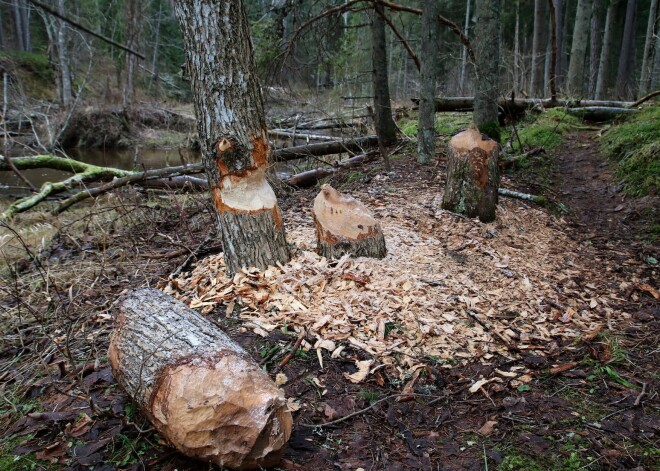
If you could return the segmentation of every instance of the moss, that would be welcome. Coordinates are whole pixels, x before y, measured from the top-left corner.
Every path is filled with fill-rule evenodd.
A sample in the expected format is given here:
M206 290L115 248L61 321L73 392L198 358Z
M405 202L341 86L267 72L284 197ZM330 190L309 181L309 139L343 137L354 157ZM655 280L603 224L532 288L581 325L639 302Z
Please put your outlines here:
M620 124L614 126L605 133L602 143L602 149L617 165L616 175L624 184L624 189L628 195L638 197L650 194L658 194L660 189L660 106L652 106L644 109Z
M501 142L502 135L500 127L498 121L490 121L492 122L485 123L480 126L479 127L480 132L486 135L497 142Z
M463 112L448 112L446 113L436 113L435 118L435 130L437 134L449 137L460 130L468 127L471 121L472 114ZM416 138L418 133L418 122L417 115L413 115L415 116L403 118L398 124L403 133L410 138Z

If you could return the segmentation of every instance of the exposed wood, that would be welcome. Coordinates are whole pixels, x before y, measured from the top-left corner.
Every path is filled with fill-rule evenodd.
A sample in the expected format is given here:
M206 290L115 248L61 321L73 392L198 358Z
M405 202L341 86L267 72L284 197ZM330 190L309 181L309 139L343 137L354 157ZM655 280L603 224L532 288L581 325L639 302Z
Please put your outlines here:
M357 152L362 153L366 149L377 146L378 142L377 136L372 135L360 138L314 144L309 145L277 149L273 153L274 160L279 161L286 161L300 159L312 156L317 156L335 154L346 152Z
M140 407L157 430L179 451L190 457L233 469L249 469L278 465L291 432L292 422L283 393L249 355L211 322L169 295L154 289L141 289L129 293L120 302L108 354L113 373L119 384Z
M360 202L351 197L340 193L326 183L314 200L313 213L317 239L317 250L319 254L327 258L340 258L347 253L356 257L363 256L375 258L383 258L387 253L384 236L380 225L367 208Z
M368 153L350 158L344 161L338 162L336 166L332 167L326 167L305 171L283 180L284 183L291 186L300 188L312 186L318 182L318 181L335 173L342 169L355 167L374 160L376 154L372 153Z
M496 208L498 200L499 174L498 164L499 146L496 141L484 137L474 125L470 129L458 134L451 139L449 146L447 181L442 201L442 208L471 218L477 217L483 222L489 222L495 219Z

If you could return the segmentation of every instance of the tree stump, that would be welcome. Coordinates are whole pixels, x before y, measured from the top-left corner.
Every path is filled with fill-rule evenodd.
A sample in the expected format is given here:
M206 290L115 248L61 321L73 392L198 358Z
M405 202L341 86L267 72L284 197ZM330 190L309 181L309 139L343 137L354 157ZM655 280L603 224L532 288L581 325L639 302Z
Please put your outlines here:
M179 301L155 289L140 289L130 293L120 301L116 328L112 336L108 354L114 375L120 385L138 404L158 431L180 451L188 456L233 469L250 469L274 466L279 462L291 433L292 421L283 393L245 351L212 323Z
M483 222L489 222L495 219L498 198L499 176L498 162L499 146L496 142L481 134L474 124L471 128L454 136L449 143L449 148L447 182L442 202L442 208L454 212L466 215L471 218L476 216Z
M317 251L320 255L330 258L339 258L348 253L354 256L362 256L376 258L383 258L387 253L384 236L380 225L364 205L350 196L343 195L326 183L314 200L313 213L315 224L317 240Z

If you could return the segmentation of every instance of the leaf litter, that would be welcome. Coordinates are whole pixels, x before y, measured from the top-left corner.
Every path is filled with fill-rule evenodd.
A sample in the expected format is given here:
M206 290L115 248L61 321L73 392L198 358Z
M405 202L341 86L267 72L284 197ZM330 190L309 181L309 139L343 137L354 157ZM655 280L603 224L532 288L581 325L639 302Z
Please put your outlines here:
M485 224L441 210L436 191L415 189L415 200L406 197L404 192L363 191L358 195L380 219L389 252L383 260L344 256L339 260L329 260L315 253L315 237L310 209L293 208L285 212L288 240L296 248L291 262L261 271L253 268L241 270L231 278L227 278L222 253L199 261L192 271L182 273L159 287L207 315L223 305L227 316L238 316L249 329L264 337L278 327L299 332L305 328L317 342L303 342L304 349L326 349L338 357L346 345L362 351L405 378L425 359L434 359L449 367L476 359L489 364L495 355L510 359L527 350L539 355L552 355L592 332L630 318L630 314L620 309L625 291L640 285L640 280L618 279L615 262L597 258L591 247L573 239L565 231L567 223L541 210L517 201L501 199L496 222ZM499 375L518 384L532 380L524 371L499 371ZM363 365L354 378L365 379Z

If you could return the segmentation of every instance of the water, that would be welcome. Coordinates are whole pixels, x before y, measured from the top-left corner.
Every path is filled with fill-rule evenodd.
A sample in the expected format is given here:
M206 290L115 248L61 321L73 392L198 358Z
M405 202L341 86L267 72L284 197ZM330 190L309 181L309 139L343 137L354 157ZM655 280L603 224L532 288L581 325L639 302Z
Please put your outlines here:
M141 170L183 165L183 158L187 164L197 162L201 159L199 152L183 149L179 153L179 149L139 149L106 150L96 149L73 149L68 152L68 156L77 160L94 165L118 168L128 170ZM72 175L71 173L42 168L44 169L25 170L21 172L37 188L47 181L60 181ZM11 171L0 171L0 195L27 195L27 190L24 183Z

